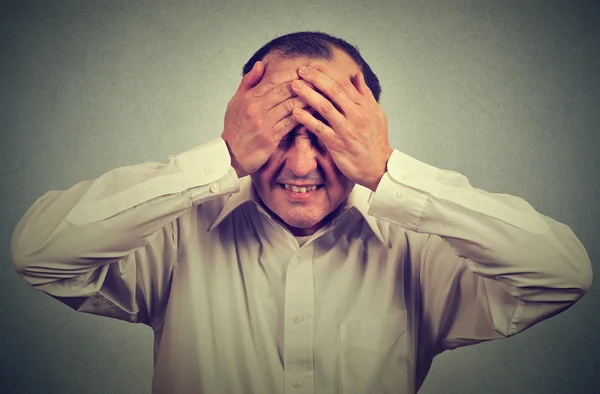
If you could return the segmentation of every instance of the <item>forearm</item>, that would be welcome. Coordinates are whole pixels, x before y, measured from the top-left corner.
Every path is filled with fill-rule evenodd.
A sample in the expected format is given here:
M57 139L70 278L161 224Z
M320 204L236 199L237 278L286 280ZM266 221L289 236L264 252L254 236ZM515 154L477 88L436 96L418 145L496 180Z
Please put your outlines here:
M114 169L94 180L84 181L64 191L50 191L35 202L16 226L11 239L11 251L14 268L31 285L36 286L89 274L95 268L118 260L151 242L157 231L176 219L194 205L238 191L238 180L229 164L229 158L225 145L217 140L170 158L168 164L150 163Z
M504 194L495 194L473 188L465 177L455 172L441 170L417 161L399 152L390 160L388 170L372 199L371 214L416 232L440 235L476 274L500 281L510 286L512 296L525 302L536 301L543 302L574 301L583 295L591 284L592 277L591 264L585 249L569 227L539 213L527 202L517 197Z

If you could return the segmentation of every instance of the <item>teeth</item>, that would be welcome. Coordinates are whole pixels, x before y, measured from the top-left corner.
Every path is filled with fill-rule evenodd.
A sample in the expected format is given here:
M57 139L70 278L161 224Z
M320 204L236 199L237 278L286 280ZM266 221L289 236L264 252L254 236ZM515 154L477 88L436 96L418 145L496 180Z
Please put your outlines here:
M294 192L296 192L303 193L312 191L318 188L316 187L318 186L302 187L298 187L286 184L284 184L284 186L285 188Z

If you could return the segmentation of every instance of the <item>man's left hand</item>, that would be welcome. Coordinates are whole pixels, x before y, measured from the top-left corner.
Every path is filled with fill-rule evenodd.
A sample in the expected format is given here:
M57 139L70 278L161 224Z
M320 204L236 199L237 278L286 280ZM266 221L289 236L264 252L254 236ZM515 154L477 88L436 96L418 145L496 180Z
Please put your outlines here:
M298 96L303 99L326 120L327 124L317 119L308 111L297 108L292 111L296 120L317 136L329 152L338 169L352 181L375 191L386 170L387 162L393 151L389 144L387 118L368 87L361 72L354 75L353 80L342 78L335 80L330 77L325 65L312 63L310 67L301 67L298 73L301 78L315 87L320 93L301 80L293 81L292 87Z

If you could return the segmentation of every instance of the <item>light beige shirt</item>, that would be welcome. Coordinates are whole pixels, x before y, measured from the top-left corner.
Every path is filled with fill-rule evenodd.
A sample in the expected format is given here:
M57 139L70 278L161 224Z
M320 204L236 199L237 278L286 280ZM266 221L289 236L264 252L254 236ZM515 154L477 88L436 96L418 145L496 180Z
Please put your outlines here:
M434 356L444 350L513 335L568 308L589 289L592 279L591 263L585 249L569 227L539 213L521 198L474 189L463 175L429 166L395 149L376 193L357 185L339 217L313 235L300 247L294 236L257 205L250 178L236 178L224 140L219 139L171 157L168 164L150 163L114 169L94 180L84 181L65 191L49 191L35 202L15 228L11 242L14 267L29 284L79 311L151 325L155 333L153 393L351 394L414 393L421 386Z

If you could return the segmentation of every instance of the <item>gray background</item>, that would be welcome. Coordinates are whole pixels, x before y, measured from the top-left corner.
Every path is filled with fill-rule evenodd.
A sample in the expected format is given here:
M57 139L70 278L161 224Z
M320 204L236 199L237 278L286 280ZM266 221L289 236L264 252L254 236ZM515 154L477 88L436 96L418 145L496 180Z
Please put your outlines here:
M259 46L277 35L298 30L323 30L356 43L383 83L382 107L388 113L392 146L427 163L464 173L476 188L523 197L539 211L569 225L584 244L598 273L600 265L598 189L599 174L600 7L591 1L333 1L295 1L277 5L253 1L155 1L60 1L0 2L0 147L2 225L0 229L0 391L7 393L149 393L152 371L152 331L148 327L77 313L27 286L11 268L9 244L11 232L27 208L47 190L64 189L84 179L92 179L113 168L147 161L166 162L169 156L219 136L226 104L239 84L241 66ZM447 352L437 358L421 393L586 393L597 391L600 349L599 286L595 287L573 308L513 338Z

